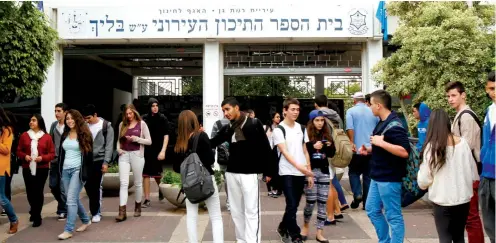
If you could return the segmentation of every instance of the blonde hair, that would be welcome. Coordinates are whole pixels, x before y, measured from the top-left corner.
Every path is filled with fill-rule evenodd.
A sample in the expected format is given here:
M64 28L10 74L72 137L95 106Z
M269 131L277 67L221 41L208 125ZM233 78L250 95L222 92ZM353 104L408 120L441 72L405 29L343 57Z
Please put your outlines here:
M124 137L130 125L128 120L126 116L127 110L131 110L134 114L136 120L139 122L141 121L141 118L138 112L133 104L130 104L126 105L123 111L122 118L122 125L119 138L120 138Z
M188 143L191 133L198 133L200 128L198 120L195 114L190 110L185 110L180 113L178 119L178 134L174 150L177 153L183 153L187 151L188 147Z

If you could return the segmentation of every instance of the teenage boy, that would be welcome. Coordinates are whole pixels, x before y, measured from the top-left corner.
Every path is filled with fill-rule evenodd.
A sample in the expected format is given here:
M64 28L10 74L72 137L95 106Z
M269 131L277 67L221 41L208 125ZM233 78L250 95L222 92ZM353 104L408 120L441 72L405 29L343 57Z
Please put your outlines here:
M358 92L353 95L354 106L346 111L346 131L355 152L349 165L349 178L350 184L353 194L353 200L350 206L354 209L358 208L359 204L363 201L363 208L364 210L370 184L370 166L369 166L371 155L367 155L363 156L358 153L358 149L364 145L370 148L370 137L379 120L374 115L370 109L365 103L365 96L362 92ZM362 184L360 180L361 175L363 179L363 193L362 190Z
M493 70L488 76L485 89L488 96L492 101L492 103L487 110L483 128L483 143L481 151L482 171L479 189L479 200L483 218L484 228L487 234L490 239L491 243L495 243L495 176L496 148L496 105L495 82L495 73Z
M211 139L211 146L216 147L227 141L229 144L229 161L227 165L226 176L227 189L229 192L229 204L231 208L231 215L234 222L237 242L250 243L261 242L260 203L259 183L258 174L263 173L269 181L277 171L277 165L275 159L272 159L272 151L261 121L255 118L249 118L247 113L241 112L238 101L234 98L230 97L225 99L221 104L224 115L231 123L227 126L223 126L214 138Z
M101 221L101 210L102 190L101 186L103 174L107 172L109 162L111 161L113 152L113 144L114 132L111 123L102 118L98 117L95 106L91 104L84 106L82 114L88 125L93 139L93 162L89 176L85 185L85 189L89 199L89 205L93 223L97 223Z
M424 103L422 102L423 103L418 103L414 105L413 110L413 114L415 118L415 119L419 121L417 125L418 137L418 141L416 145L417 151L421 152L424 144L427 133L428 123L431 112L430 108Z
M452 124L451 130L454 135L462 137L467 141L472 152L472 154L479 168L481 167L480 161L481 129L477 117L475 114L466 103L466 94L464 86L461 82L455 81L447 84L445 89L449 105L456 110L457 113ZM475 181L473 184L473 196L470 202L469 214L467 220L466 229L468 237L470 243L484 243L484 237L481 220L479 214L478 193L479 181Z
M371 104L370 108L375 116L379 117L380 121L375 128L370 139L371 147L367 147L363 144L359 149L359 153L364 156L372 153L370 164L370 172L371 182L368 194L367 202L365 207L367 214L376 230L379 242L396 243L402 243L404 240L405 230L401 204L402 178L406 173L406 164L410 149L407 131L402 125L401 121L397 114L391 110L392 103L390 94L383 90L377 90L371 94Z
M285 212L282 220L277 230L283 242L303 242L299 227L297 223L296 216L297 211L305 185L305 176L308 176L309 187L313 187L313 182L309 155L305 145L309 140L305 127L296 122L300 112L300 105L298 99L288 98L283 103L283 111L285 119L281 122L279 126L274 129L273 135L274 145L278 147L278 151L281 155L279 163L279 174L283 183L283 191L286 202Z
M323 95L318 95L320 96L315 97L314 104L315 108L324 112L326 118L333 122L334 126L335 127L342 128L343 126L343 122L337 111L333 110L328 107L328 100L327 96Z
M67 216L66 195L64 191L63 187L61 183L61 175L59 171L58 160L58 155L60 147L60 143L61 137L64 131L65 125L65 116L68 109L67 105L63 103L58 103L55 107L55 116L57 121L53 122L50 128L49 133L55 146L55 159L50 163L49 182L49 186L54 197L58 203L57 210L58 220L62 221L66 220Z

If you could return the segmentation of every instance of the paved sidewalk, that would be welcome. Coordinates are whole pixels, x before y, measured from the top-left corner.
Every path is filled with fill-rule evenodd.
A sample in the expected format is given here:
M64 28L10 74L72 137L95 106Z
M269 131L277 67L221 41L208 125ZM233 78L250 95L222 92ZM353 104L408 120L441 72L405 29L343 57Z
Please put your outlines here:
M128 206L128 220L118 224L114 220L118 210L118 194L105 195L102 210L104 217L100 223L91 225L87 231L82 233L75 233L74 237L66 242L187 242L186 223L186 209L178 209L166 201L158 202L157 185L152 185L152 207L143 209L142 217L136 218L132 217L134 195L132 187L130 191ZM21 223L20 230L17 234L10 236L5 233L9 225L6 217L0 217L0 239L4 242L58 242L57 235L62 233L65 223L57 221L55 213L57 204L46 185L45 192L45 205L43 209L43 226L34 229L29 223L29 206L24 192L13 196L13 203ZM326 226L324 235L334 243L367 243L377 242L374 229L364 211L360 208L354 210L350 209L345 211L345 218L335 226ZM405 242L416 243L431 243L438 242L431 207L426 203L421 201L403 210L406 227L406 237ZM280 242L275 229L282 217L285 205L284 197L274 199L267 196L265 185L261 183L262 227L262 242ZM225 193L221 191L221 201L224 223L224 233L226 242L235 242L234 226L229 213L225 207ZM211 228L207 211L200 210L198 225L199 238L204 242L212 242ZM348 179L344 178L341 183L347 192L348 203L352 203ZM303 218L302 212L305 202L303 197L300 206L298 219L302 224ZM80 195L87 210L88 210L88 200L84 192ZM315 227L309 233L309 239L315 239ZM82 223L78 219L76 227Z

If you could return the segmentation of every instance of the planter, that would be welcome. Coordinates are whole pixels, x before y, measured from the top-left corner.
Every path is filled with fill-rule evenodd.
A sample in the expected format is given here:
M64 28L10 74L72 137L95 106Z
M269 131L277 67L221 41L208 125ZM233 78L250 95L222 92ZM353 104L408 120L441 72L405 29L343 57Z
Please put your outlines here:
M159 189L167 201L175 206L180 208L184 208L186 207L186 203L185 202L181 203L185 197L183 193L180 196L178 200L177 197L180 190L181 189L179 185L175 185L162 183L159 185ZM199 205L199 207L204 207L206 203L202 202ZM220 188L219 186L219 190L220 192Z
M103 191L116 191L120 190L120 182L119 173L105 173L103 177L102 187ZM132 172L131 171L130 175L128 188L131 188L133 185L134 187L134 177Z

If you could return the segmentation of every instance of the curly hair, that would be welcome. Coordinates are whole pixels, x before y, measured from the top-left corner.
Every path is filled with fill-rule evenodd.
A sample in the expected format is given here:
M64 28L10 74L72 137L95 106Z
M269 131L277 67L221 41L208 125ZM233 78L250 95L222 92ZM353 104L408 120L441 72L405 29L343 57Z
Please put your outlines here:
M71 109L67 111L65 118L65 128L64 132L63 137L67 137L70 131L70 129L67 124L67 116L71 116L75 123L75 127L79 144L80 149L83 154L87 154L92 152L93 148L93 141L91 133L88 126L85 121L83 117L79 111L72 109Z

